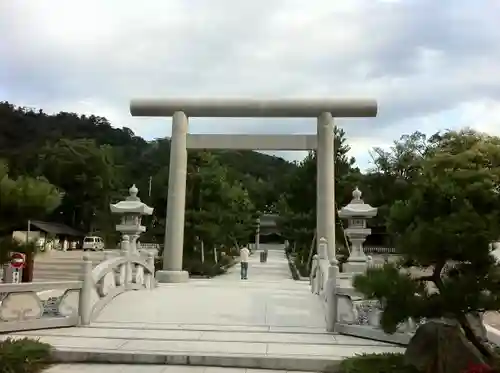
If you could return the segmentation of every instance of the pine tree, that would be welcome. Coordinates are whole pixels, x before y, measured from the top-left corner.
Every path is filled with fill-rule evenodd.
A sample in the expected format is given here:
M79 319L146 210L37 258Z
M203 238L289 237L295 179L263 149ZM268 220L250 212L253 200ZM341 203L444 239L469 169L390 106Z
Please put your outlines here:
M388 333L395 332L398 325L410 317L416 320L445 317L455 319L460 325L469 341L487 358L491 358L491 353L474 332L467 318L468 314L500 309L500 272L495 259L491 254L493 242L498 240L500 221L500 139L471 131L451 132L440 135L436 135L430 139L428 148L421 162L418 175L415 179L409 199L395 202L390 211L388 227L395 240L398 253L402 256L401 264L389 264L381 269L369 269L365 275L357 276L354 280L354 287L368 298L380 300L383 309L380 326Z
M316 227L317 171L316 151L311 151L298 165L297 169L287 178L285 191L277 205L277 209L280 217L279 226L285 237L296 246L299 264L309 263L311 243L313 239ZM347 155L350 149L345 136L345 132L340 128L334 126L334 156L333 160L335 167L335 196L337 206L342 206L352 198L352 191L355 183L351 176L359 174L359 170L353 168L355 159ZM343 234L340 219L336 219L337 225L337 242L343 243Z

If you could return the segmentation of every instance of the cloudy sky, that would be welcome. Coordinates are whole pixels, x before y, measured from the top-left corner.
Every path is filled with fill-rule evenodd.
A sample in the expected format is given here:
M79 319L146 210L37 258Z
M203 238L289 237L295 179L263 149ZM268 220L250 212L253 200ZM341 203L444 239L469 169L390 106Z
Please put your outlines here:
M0 0L0 99L19 105L41 108L48 112L67 111L105 116L117 127L127 126L146 139L168 136L170 132L169 119L130 118L128 107L130 98L153 97L234 97L273 98L357 97L378 99L380 115L375 119L339 119L337 123L346 130L353 154L362 168L369 166L368 150L374 146L389 146L394 139L417 130L430 134L438 130L466 126L500 135L500 2L496 0L259 0L245 1L223 0L42 0ZM316 123L307 120L193 119L190 126L193 133L313 133Z

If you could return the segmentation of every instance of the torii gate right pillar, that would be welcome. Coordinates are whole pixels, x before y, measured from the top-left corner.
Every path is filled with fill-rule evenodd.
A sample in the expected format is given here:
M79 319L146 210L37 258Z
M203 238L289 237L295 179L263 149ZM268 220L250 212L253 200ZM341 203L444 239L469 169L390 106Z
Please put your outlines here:
M328 245L328 257L331 263L336 260L335 237L335 187L334 158L335 154L334 143L334 123L332 114L328 112L323 112L317 119L317 195L316 204L317 202L317 242L319 243L320 238L326 238Z

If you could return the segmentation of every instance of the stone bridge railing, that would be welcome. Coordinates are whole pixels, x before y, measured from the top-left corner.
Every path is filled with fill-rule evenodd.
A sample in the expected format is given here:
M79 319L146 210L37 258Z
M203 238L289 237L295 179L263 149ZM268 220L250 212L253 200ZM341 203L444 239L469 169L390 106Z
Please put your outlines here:
M380 319L382 312L382 308L377 300L365 300L361 295L356 293L352 288L337 288L336 295L337 308L335 331L339 333L404 345L408 344L410 340L419 326L428 321L424 319L417 323L414 320L410 319L400 324L396 332L392 334L386 334L380 326ZM480 339L487 340L492 344L500 345L500 331L484 323L483 318L483 314L470 314L466 316L473 330ZM442 318L442 322L453 322L455 321Z
M0 333L16 331L74 326L79 323L80 316L78 312L78 303L81 290L83 285L83 281L69 281L66 282L24 283L18 284L4 284L0 285ZM56 303L51 295L55 293L59 295Z
M339 269L336 262L329 262L328 257L328 250L326 238L320 238L318 248L318 254L314 255L310 275L310 283L312 293L318 295L324 304L327 323L327 331L334 332L337 319L336 304L336 299L335 295L336 291Z
M326 293L329 276L330 267L336 267L335 263L331 265L328 259L327 248L327 243L325 238L321 238L319 242L318 249L318 254L313 255L310 277L311 291L326 300ZM338 273L338 266L337 271Z
M132 253L128 250L124 250L124 255L108 259L101 263L92 270L92 264L88 257L84 259L84 276L79 304L80 318L81 325L88 325L95 320L101 311L112 299L126 291L133 290L152 289L157 285L154 276L154 256L151 252L146 259L138 253ZM126 239L121 244L128 245Z
M313 257L310 279L312 293L318 295L324 306L327 323L327 331L335 332L402 344L406 344L417 327L413 322L409 321L400 327L396 333L391 335L386 334L380 327L381 308L377 301L365 299L352 288L350 279L341 280L337 263L328 261L328 249L326 239L321 238L318 247L318 254Z
M131 290L153 289L156 285L154 277L154 258L151 252L147 258L137 253L130 253L126 238L123 243L124 249L121 256L108 258L93 269L89 256L84 256L82 272L82 281L5 284L0 285L0 332L6 332L74 326L79 325L89 325L112 299L122 293Z
M400 324L396 332L392 334L385 333L380 326L380 318L383 311L379 301L366 299L352 287L352 277L347 279L339 274L337 263L329 262L327 258L327 243L325 239L320 239L318 254L314 256L311 271L310 281L312 293L317 295L324 305L328 331L392 343L407 345L419 325L425 322L425 319L418 323L411 319ZM500 346L500 331L483 324L482 315L468 315L469 321L477 334ZM368 266L379 267L384 263L368 263Z
M413 335L419 325L410 319L400 325L395 333L391 334L385 333L380 326L380 319L382 312L382 308L377 300L371 300L365 299L352 288L348 288L337 287L335 295L336 301L336 308L335 306L336 318L335 331L344 334L350 335L388 342L406 345Z

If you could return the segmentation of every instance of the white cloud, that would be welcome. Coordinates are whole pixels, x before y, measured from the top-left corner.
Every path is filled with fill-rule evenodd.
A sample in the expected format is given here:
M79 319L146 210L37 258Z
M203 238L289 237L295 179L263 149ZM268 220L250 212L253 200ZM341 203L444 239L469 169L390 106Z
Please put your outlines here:
M18 1L0 2L0 31L4 37L0 41L0 97L15 104L39 106L49 112L62 110L107 116L115 126L127 126L148 139L169 135L168 119L130 118L127 102L133 97L148 96L164 97L185 96L320 97L372 97L379 100L380 109L378 119L354 120L337 120L347 133L353 154L366 166L367 150L373 146L387 146L401 135L418 130L428 133L465 124L498 133L500 90L500 6L491 1L441 0L373 1L280 0L243 2L225 0L151 1L140 3L130 0ZM280 132L305 133L314 131L314 122L282 120L195 120L191 128L197 132Z

